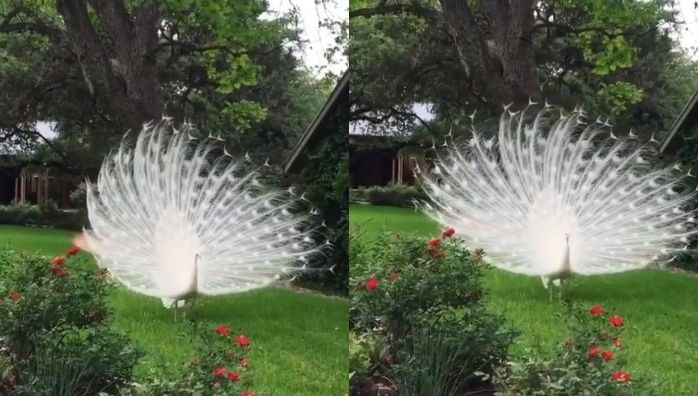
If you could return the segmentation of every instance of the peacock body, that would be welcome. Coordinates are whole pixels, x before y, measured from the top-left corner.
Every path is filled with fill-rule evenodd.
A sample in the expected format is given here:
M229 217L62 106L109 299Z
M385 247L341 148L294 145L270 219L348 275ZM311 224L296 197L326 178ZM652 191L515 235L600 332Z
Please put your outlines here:
M686 181L691 172L683 173L678 165L667 168L656 168L651 160L656 156L656 139L643 143L631 132L627 138L616 138L606 121L585 122L582 110L578 110L551 121L552 110L548 106L534 117L527 117L526 112L505 111L500 120L496 138L485 139L473 126L472 137L467 141L449 145L431 173L423 178L425 189L432 202L422 204L423 209L439 223L455 227L471 246L485 249L492 265L509 271L552 279L563 279L573 274L589 275L614 273L642 268L655 261L673 258L677 252L687 248L690 238L697 232L691 206L696 194Z
M87 206L91 230L84 230L78 243L92 254L120 282L132 290L150 296L161 298L166 305L197 294L216 295L240 292L268 285L283 275L298 270L302 263L319 250L310 229L308 216L296 214L295 208L300 203L293 192L268 188L259 183L258 171L251 171L245 162L234 158L212 138L199 140L192 137L192 127L186 124L180 129L175 129L169 121L143 127L132 149L126 142L105 159L95 184L87 182Z

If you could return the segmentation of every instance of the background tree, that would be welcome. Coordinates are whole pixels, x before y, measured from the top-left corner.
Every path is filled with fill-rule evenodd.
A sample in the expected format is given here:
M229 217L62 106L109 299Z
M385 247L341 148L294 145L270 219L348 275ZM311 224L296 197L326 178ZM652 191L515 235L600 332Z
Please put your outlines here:
M696 65L677 52L670 34L676 22L669 0L638 1L566 0L523 1L491 0L440 0L380 1L352 0L351 4L349 49L352 73L352 119L379 125L384 128L412 131L415 124L422 124L412 109L413 103L431 103L436 115L429 132L440 134L455 119L460 119L476 110L494 115L499 113L503 104L527 105L530 99L537 101L545 100L569 108L582 104L592 114L608 114L619 127L649 131L667 127L677 110L675 104L687 100L687 92L697 86L677 84L677 79L696 82ZM678 78L667 71L683 69L682 77Z

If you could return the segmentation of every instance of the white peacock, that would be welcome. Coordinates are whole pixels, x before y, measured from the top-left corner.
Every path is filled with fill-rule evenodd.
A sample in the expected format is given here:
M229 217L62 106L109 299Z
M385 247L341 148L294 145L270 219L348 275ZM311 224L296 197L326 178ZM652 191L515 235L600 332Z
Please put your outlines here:
M631 132L627 138L618 138L611 132L609 123L598 120L586 125L581 109L549 123L549 105L532 119L523 112L511 112L506 109L500 120L497 138L485 139L473 128L472 138L463 144L452 145L438 160L434 170L422 180L432 203L422 203L422 209L442 225L454 226L471 246L484 249L493 265L505 270L528 275L541 276L546 289L553 280L558 287L561 280L575 274L589 275L614 273L638 269L660 259L672 259L675 254L687 248L690 239L697 231L691 205L697 193L685 183L691 172L683 173L678 166L656 169L650 161L656 151L654 137L644 144Z
M259 174L234 158L223 148L223 155L215 155L220 149L211 137L199 141L192 136L192 127L186 124L178 131L167 119L159 123L143 127L133 149L124 143L104 160L95 185L87 181L87 206L91 230L85 230L76 240L76 244L94 255L102 267L106 268L117 280L130 289L146 295L161 298L166 307L197 294L216 295L235 293L266 286L282 276L304 268L312 255L320 250L311 230L308 216L294 214L299 201L293 192L266 188L258 180Z

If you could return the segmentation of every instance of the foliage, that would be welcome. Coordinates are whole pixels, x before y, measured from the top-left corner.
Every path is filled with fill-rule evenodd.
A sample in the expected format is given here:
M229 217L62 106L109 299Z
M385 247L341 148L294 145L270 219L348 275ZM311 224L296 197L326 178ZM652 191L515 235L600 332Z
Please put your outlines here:
M668 0L641 1L559 0L508 2L487 1L467 2L421 0L409 2L351 1L349 51L351 57L352 119L366 121L368 127L378 130L388 128L395 133L426 129L431 136L447 134L454 123L469 121L467 117L476 110L480 119L498 115L502 105L515 101L515 106L525 106L529 97L538 102L548 101L569 109L582 104L593 119L598 115L611 116L620 128L647 136L669 126L677 113L675 102L685 103L695 85L681 85L685 73L672 73L667 71L691 68L695 71L695 65L679 51L670 34L675 25L674 4ZM416 103L433 104L434 120L426 121L411 107ZM516 3L529 8L518 14L513 11ZM469 34L458 39L458 32L467 25ZM516 29L522 29L522 34L511 39ZM458 23L469 17L475 24ZM509 7L507 12L498 12L499 7ZM488 66L477 69L478 62Z
M427 201L428 197L419 185L389 185L385 186L373 186L368 188L350 189L350 200L354 202L367 202L376 205L387 205L394 206L413 207L415 201Z
M327 230L325 234L332 248L319 263L314 263L314 267L331 271L313 271L299 277L299 282L310 284L314 287L325 288L343 294L347 294L348 264L348 183L347 125L343 109L329 128L331 132L323 140L318 147L313 148L308 160L313 166L306 166L301 173L299 183L301 190L307 193L309 200L319 211Z
M373 353L368 371L354 376L353 381L359 381L378 372L390 376L400 392L410 394L437 386L445 394L489 387L490 377L477 375L483 373L491 375L496 367L503 362L514 336L501 317L489 311L484 302L484 291L481 284L483 267L481 252L469 252L460 240L445 237L432 239L428 244L423 238L385 233L372 242L366 242L354 236L350 248L351 271L350 284L351 290L350 327L357 337L386 342L379 360ZM354 368L366 367L365 355ZM424 343L435 343L431 346Z
M74 230L81 230L87 222L85 212L80 210L76 211L59 211L54 202L50 202L40 205L35 205L24 203L5 205L0 205L0 224L26 225L31 226L53 227Z
M502 387L503 394L510 395L633 395L638 394L647 395L656 393L653 384L635 374L624 371L626 345L621 337L625 321L617 314L606 314L600 305L596 305L587 310L567 303L567 313L561 319L569 324L569 336L559 342L554 356L547 358L541 357L539 352L529 352L529 357L526 361L512 363L498 373L498 381Z
M105 299L108 289L104 274L89 263L71 257L59 256L52 260L42 256L18 254L7 250L0 253L0 295L2 299L0 306L0 333L7 358L12 366L5 372L3 382L20 395L77 394L95 394L101 391L114 392L130 382L133 368L141 356L140 352L131 347L126 338L110 329L108 322L109 311L106 306ZM74 254L75 250L69 250L68 255Z
M249 349L249 340L243 335L233 335L228 325L219 325L214 329L191 322L191 328L197 348L194 355L175 381L163 380L172 376L165 373L153 372L149 382L135 387L131 391L135 395L150 394L154 395L173 394L222 395L233 395L243 394L251 385L251 371L248 367L249 363L247 356Z

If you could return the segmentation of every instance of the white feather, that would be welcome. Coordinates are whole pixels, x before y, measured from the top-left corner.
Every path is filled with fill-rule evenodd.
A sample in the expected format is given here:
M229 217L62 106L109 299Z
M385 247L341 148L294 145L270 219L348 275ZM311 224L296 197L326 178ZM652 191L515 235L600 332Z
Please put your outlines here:
M257 174L216 146L216 140L190 140L192 132L187 124L178 132L167 120L143 128L133 149L123 143L118 150L107 157L100 171L96 184L88 183L87 204L91 230L84 232L85 247L125 286L140 293L160 298L166 303L196 294L216 295L239 292L269 285L279 274L296 271L296 261L317 251L306 216L290 215L297 202L282 191L265 188L257 183Z
M604 124L579 124L577 114L562 116L549 126L545 111L528 121L524 114L512 115L505 111L501 118L497 135L499 147L490 151L477 144L463 144L447 149L447 154L438 160L436 166L441 171L425 177L424 186L434 206L422 205L424 211L443 225L452 226L474 247L485 249L493 265L514 272L531 275L556 277L562 272L589 274L620 272L645 267L657 256L670 256L685 245L680 242L696 234L697 230L690 223L694 216L688 205L697 195L683 184L685 176L673 168L653 169L650 161L637 161L651 152L636 139L620 139L604 131ZM494 159L498 162L496 167L484 166ZM569 247L564 239L569 233Z

